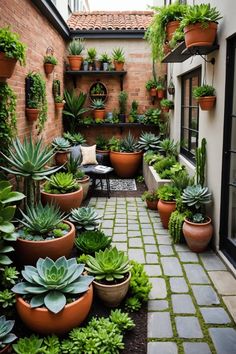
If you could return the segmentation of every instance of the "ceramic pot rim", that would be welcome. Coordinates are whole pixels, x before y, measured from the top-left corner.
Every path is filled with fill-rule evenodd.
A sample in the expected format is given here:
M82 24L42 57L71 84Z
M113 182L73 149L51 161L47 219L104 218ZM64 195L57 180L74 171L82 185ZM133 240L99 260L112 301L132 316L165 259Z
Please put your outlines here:
M123 285L127 283L127 281L128 283L131 277L131 272L129 272L129 274L128 278L124 281L118 284L113 284L107 285L109 284L104 284L100 283L95 280L93 280L93 282L94 284L99 286L100 287L107 288L111 288L111 287L113 288L120 287L118 286Z
M204 226L210 224L212 220L211 219L210 217L206 216L206 217L208 221L207 221L203 223L195 223L191 221L190 221L186 218L184 219L184 223L185 222L190 225L198 227L200 226Z
M47 192L46 193L43 189L41 193L45 194L45 195L53 197L54 196L70 196L74 194L74 193L81 192L82 190L82 186L79 187L81 188L76 191L70 193L60 194L52 194Z
M142 151L130 152L126 152L114 151L110 151L110 153L115 154L130 155L139 155L143 153Z

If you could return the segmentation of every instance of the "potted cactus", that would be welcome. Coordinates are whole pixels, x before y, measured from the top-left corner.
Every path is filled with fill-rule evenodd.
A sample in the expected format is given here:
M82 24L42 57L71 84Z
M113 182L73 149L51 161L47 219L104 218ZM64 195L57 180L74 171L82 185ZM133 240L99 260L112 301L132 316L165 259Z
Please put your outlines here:
M57 112L61 112L63 110L65 103L65 101L63 97L58 95L57 95L54 100L55 105L55 109Z
M69 141L62 137L57 137L53 139L52 143L52 147L53 147L55 151L55 155L54 157L56 165L60 166L65 164L68 160L68 155L71 146Z
M67 57L69 62L70 68L73 71L77 71L81 69L82 61L83 63L83 58L81 55L81 54L84 49L84 40L81 38L77 38L79 39L73 39L70 43L68 47L68 51L69 55Z
M107 248L103 251L96 252L94 258L89 254L87 261L87 265L85 268L89 274L94 275L95 279L93 282L94 287L99 298L104 302L106 306L111 307L117 307L121 302L127 293L131 276L130 269L131 271L131 266L128 258L125 252L119 250L118 251L116 247L112 248Z
M124 52L122 48L115 48L114 50L113 48L112 56L116 72L117 71L123 71L124 69L125 57Z
M10 344L17 339L16 335L10 332L13 328L15 323L15 321L11 320L7 320L5 316L3 315L1 316L0 317L0 354L5 354L9 353L10 349Z
M101 99L95 99L93 100L92 101L91 107L94 111L94 116L95 120L104 120L105 114L105 104L103 100Z
M54 69L55 65L57 65L58 62L56 58L52 55L46 55L48 56L44 56L44 68L46 75L48 75L52 73Z
M109 69L109 64L111 63L111 59L107 53L105 52L106 53L102 53L100 57L100 60L103 66L103 71L108 71Z
M93 290L91 284L93 277L82 274L84 269L83 265L77 263L75 258L67 259L62 257L54 261L48 257L44 259L40 258L37 262L35 267L30 267L26 266L22 272L23 281L15 285L11 290L17 294L16 308L20 317L27 327L34 332L45 334L64 334L73 328L78 326L84 321L88 314L92 303L93 295Z

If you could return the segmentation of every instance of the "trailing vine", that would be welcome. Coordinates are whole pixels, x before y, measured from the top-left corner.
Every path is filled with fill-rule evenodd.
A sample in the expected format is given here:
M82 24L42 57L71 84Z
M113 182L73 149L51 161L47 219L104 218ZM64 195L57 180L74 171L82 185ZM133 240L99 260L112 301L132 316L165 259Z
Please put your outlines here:
M16 95L7 83L0 83L0 138L1 144L0 151L7 155L8 151L8 147L11 142L11 140L16 134ZM0 161L1 163L1 156Z

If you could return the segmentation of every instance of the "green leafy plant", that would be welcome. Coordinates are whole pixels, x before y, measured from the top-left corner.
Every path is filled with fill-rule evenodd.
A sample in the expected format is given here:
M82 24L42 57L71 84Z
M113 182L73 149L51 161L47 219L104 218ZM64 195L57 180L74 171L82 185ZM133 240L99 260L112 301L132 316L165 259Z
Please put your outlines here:
M0 292L0 307L4 308L2 309L6 309L12 307L13 307L16 301L16 299L15 295L11 290L7 289L6 289Z
M191 185L193 186L189 186L185 189L184 190L182 194L182 202L188 205L188 207L192 208L197 211L204 205L210 203L211 199L211 194L208 190L208 187L203 187L200 185Z
M178 148L179 144L177 141L175 144L174 140L169 139L168 137L160 142L160 151L166 156L177 156L178 154Z
M109 141L106 137L99 135L101 136L97 136L96 139L95 144L96 142L96 148L99 150L109 150Z
M142 132L139 139L138 144L138 148L141 150L145 151L152 150L152 151L159 150L160 146L160 137L150 132Z
M195 5L188 7L186 12L182 20L181 21L181 27L185 27L191 24L200 23L201 23L203 27L207 27L210 21L211 22L217 22L220 18L221 20L222 16L220 16L220 12L215 8L217 7L210 7L212 6L208 3L209 4L203 4Z
M3 315L4 316L0 316L0 349L4 348L6 346L11 343L17 338L15 334L11 333L10 333L14 326L15 322L16 321L11 320L7 320L5 316Z
M107 237L102 231L97 231L99 230L93 231L86 231L78 235L78 236L75 240L75 244L78 249L82 252L88 254L93 254L98 251L100 250L104 250L106 248L110 246L112 240L111 237Z
M68 151L70 147L71 146L69 141L62 137L57 137L55 138L54 138L52 142L52 146L55 150L56 151Z
M134 297L128 297L126 300L125 304L125 308L130 312L138 311L141 308L142 304L139 300L138 298Z
M26 46L19 39L19 35L16 33L11 31L9 27L5 27L0 29L0 46L1 50L8 58L12 58L18 60L19 60L20 65L25 65L26 51Z
M135 326L134 321L129 317L127 313L122 312L120 309L115 309L117 310L112 310L110 315L109 318L111 321L117 325L120 331L130 330L134 328Z
M144 123L147 124L154 124L159 125L160 117L161 114L161 110L157 108L156 109L152 108L150 108L145 112L144 119Z
M118 94L119 108L119 114L126 114L127 106L128 93L125 91L120 91L119 96Z
M143 201L156 201L158 200L158 196L156 191L145 191L142 195L142 197L141 197Z
M67 132L63 134L64 138L68 140L71 144L72 145L82 145L82 144L86 143L86 139L85 138L81 133L76 133L72 134L69 132Z
M129 114L129 122L131 122L132 123L137 121L138 112L138 108L139 104L136 100L133 100L131 104L131 108Z
M121 142L120 139L119 139L114 136L113 137L109 139L109 147L111 151L120 151Z
M27 296L30 300L30 304L31 308L39 307L44 305L50 311L54 313L59 313L64 307L66 305L68 296L81 294L87 291L89 286L94 278L90 276L82 275L84 269L83 265L77 263L75 257L68 260L64 257L61 257L55 261L54 261L47 257L44 259L40 258L37 262L35 267L31 266L31 267L26 266L22 272L23 282L16 284L12 289L12 291L18 294Z
M36 354L43 353L46 348L43 345L43 339L41 339L36 335L32 334L30 337L21 338L16 342L18 343L13 344L13 348L16 353L19 354L26 354L24 353Z
M80 189L80 185L79 185L74 177L71 173L62 172L58 172L50 177L47 181L44 186L44 191L48 193L55 194L62 194L71 193Z
M153 88L156 88L157 83L156 80L151 79L147 81L145 86L148 91L149 91Z
M180 195L180 191L174 186L170 184L166 184L158 188L157 192L159 199L166 201L172 201L177 199Z
M90 107L95 110L100 110L104 109L105 105L104 101L101 99L94 99L94 101L93 99Z
M92 88L90 93L93 95L95 94L104 95L105 93L104 89L104 85L98 82L98 83L95 84Z
M128 135L121 139L120 146L120 151L123 152L134 152L139 150L137 145L137 141L133 135L129 131Z
M112 54L112 56L113 60L118 62L123 63L125 62L125 58L124 51L122 48L114 48Z
M54 79L53 82L53 93L54 99L56 96L60 96L61 94L61 84L60 80L56 79Z
M75 38L69 43L68 47L68 51L69 55L80 55L84 49L84 39L80 38L76 38L75 40Z
M65 103L64 98L61 96L58 95L54 98L54 102L57 103Z
M81 254L80 256L76 258L78 264L79 263L86 264L88 259L88 254Z
M160 102L161 107L164 107L172 109L174 106L174 104L172 100L167 99L163 98Z
M76 158L75 158L70 154L67 162L65 167L67 172L71 174L77 179L83 179L83 178L85 175L85 173L77 167L80 165L81 160L81 156L79 156Z
M155 170L158 174L163 176L163 172L167 171L168 170L169 172L173 165L174 166L176 162L176 158L173 156L169 156L161 159L158 159L157 162L155 162L153 166Z
M105 52L106 53L102 53L100 56L100 61L103 63L110 63L111 61L111 59L109 55Z
M57 65L58 61L57 60L53 55L46 55L48 56L44 56L44 61L45 65L47 63L55 65Z
M74 90L70 92L70 91L65 90L64 93L65 104L64 108L63 113L69 121L68 121L70 133L74 134L76 130L77 125L81 116L81 115L89 110L88 108L82 108L85 103L87 95L81 92L78 96L75 90Z
M87 59L90 64L91 64L95 61L97 54L96 48L91 48L87 49L87 54L88 58Z
M93 230L96 229L101 221L101 217L94 208L90 207L83 207L79 208L76 208L71 210L71 215L70 220L74 223L75 223L77 229Z
M214 96L215 94L215 88L212 86L206 85L202 85L204 86L199 86L194 88L193 91L193 95L195 99L196 97L196 99L200 97L210 96Z
M182 169L176 172L177 173L172 174L171 179L172 182L175 186L177 188L181 191L183 191L187 186L195 184L194 183L194 179L193 177L191 178L188 173L185 169ZM172 168L174 168L173 166Z
M96 252L95 257L89 256L88 258L87 265L85 268L90 274L94 275L96 280L101 281L105 280L109 282L119 281L124 278L125 274L126 274L131 270L131 266L128 259L127 255L122 251L118 250L115 246L114 248L108 248L103 251Z
M180 243L184 238L182 228L184 222L185 216L186 218L186 213L183 213L177 210L173 212L172 211L169 221L168 228L170 235L172 238L174 243Z
M1 276L2 285L5 285L3 286L8 287L15 284L18 278L20 273L16 270L16 267L10 267L6 266L8 267L4 267L2 271Z

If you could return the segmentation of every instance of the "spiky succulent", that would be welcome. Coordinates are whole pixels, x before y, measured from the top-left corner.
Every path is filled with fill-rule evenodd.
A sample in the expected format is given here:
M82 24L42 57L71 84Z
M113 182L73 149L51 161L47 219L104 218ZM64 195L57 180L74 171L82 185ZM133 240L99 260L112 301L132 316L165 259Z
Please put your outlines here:
M6 346L12 342L17 338L14 333L10 333L14 326L15 322L16 321L10 320L6 320L6 317L3 315L4 316L0 316L0 349L4 348Z
M109 318L111 321L117 325L120 331L130 330L134 328L135 326L134 321L129 317L127 313L122 312L120 309L115 309L117 310L112 310L110 315Z
M95 230L97 231L86 231L80 234L79 235L75 240L75 244L78 249L82 252L88 254L94 254L96 251L103 250L111 245L112 238L107 236L101 231Z
M53 194L64 194L73 192L79 189L80 189L80 185L78 184L76 180L71 173L59 172L52 176L48 180L45 184L44 187L44 191Z
M62 137L57 137L53 139L52 144L52 145L56 151L68 151L70 147L71 146L69 141Z
M189 207L193 207L198 210L199 209L200 209L202 205L209 203L211 200L211 194L208 190L208 187L202 187L202 186L198 184L198 185L189 186L185 189L184 190L182 194L182 199L183 203L187 204Z
M105 105L104 101L101 99L95 99L92 101L91 108L95 110L100 110L104 109Z
M137 145L137 141L134 137L129 131L128 135L126 136L121 140L120 151L125 152L133 152L138 151Z
M150 150L154 151L159 150L160 146L160 138L154 134L149 132L142 132L137 145L140 150L146 151Z
M111 282L118 280L123 279L125 275L130 271L131 267L129 260L127 256L123 251L119 250L115 247L113 248L108 248L103 251L96 252L94 257L88 256L87 266L85 268L88 272L95 276L95 280L105 280Z
M69 132L67 132L63 134L64 138L68 140L72 145L81 145L85 143L86 143L86 139L85 138L81 133L76 133L72 134Z
M30 266L25 266L24 270L21 272L24 279L21 283L16 284L12 289L12 291L18 294L27 296L30 300L30 306L33 308L44 306L50 311L54 313L58 313L63 309L67 302L67 297L74 296L86 292L89 286L93 280L93 276L88 276L82 275L84 268L84 264L77 264L75 257L67 260L64 256L54 261L47 257L44 259L40 258L36 263L36 267Z
M83 207L79 208L76 208L71 210L71 214L70 221L71 221L76 224L77 229L81 229L83 228L86 230L92 230L96 229L101 221L101 217L97 212L95 208L91 207Z

